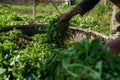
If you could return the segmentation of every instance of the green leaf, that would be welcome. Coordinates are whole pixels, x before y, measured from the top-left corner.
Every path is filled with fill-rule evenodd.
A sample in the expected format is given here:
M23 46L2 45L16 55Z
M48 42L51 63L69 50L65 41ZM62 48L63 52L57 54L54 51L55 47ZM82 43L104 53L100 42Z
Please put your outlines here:
M7 69L0 68L0 75L2 75L6 70Z

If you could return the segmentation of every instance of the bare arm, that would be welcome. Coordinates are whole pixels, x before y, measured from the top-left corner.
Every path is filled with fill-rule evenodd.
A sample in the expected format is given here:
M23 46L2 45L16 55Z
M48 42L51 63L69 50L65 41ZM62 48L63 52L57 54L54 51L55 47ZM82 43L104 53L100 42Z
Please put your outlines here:
M60 22L65 20L69 20L74 16L77 14L80 14L81 16L85 14L87 12L94 8L94 6L101 0L82 0L77 6L70 11L61 15L60 14L59 20Z
M120 0L110 0L111 2L120 8Z

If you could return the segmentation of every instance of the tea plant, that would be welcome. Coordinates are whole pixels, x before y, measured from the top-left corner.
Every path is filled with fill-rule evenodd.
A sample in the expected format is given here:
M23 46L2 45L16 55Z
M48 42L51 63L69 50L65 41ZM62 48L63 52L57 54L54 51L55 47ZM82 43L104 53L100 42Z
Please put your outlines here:
M96 39L90 42L87 38L79 42L76 42L72 44L68 48L64 45L64 40L69 37L67 33L69 25L69 22L67 21L60 23L59 24L57 17L54 15L50 15L41 13L36 15L37 21L35 22L41 23L45 23L49 24L49 26L44 34L37 34L30 36L24 34L20 31L15 29L11 31L3 33L0 34L0 80L53 80L77 80L75 79L82 80L118 80L120 79L119 74L120 76L120 55L116 56L114 56L110 53L109 48L105 50L101 51L99 51L99 49L103 44L104 43ZM109 26L110 12L107 13L108 10L111 10L111 6L110 2L108 6L101 6L104 5L100 3L100 5L96 6L95 10L94 10L90 13L85 15L84 17L76 16L70 21L70 25L75 26L79 26L83 28L88 28L92 30L100 32L105 34L109 34L108 29L109 31L108 27L104 29L104 27ZM31 14L19 14L16 12L13 13L11 10L7 10L12 6L3 5L0 5L1 8L0 13L1 18L0 19L0 26L3 27L11 25L17 25L26 24L26 21L30 19ZM60 7L59 8L64 11L68 10L67 5L64 5ZM20 45L21 43L26 46L22 47ZM25 9L24 5L21 7ZM49 6L45 7L49 9ZM46 42L47 39L49 43ZM16 7L17 8L20 6ZM105 23L102 22L107 22Z
M120 79L119 74L120 76L120 69L119 65L120 60L119 59L120 55L116 56L114 56L110 53L109 48L105 50L101 51L99 51L99 49L102 45L102 43L98 40L96 39L91 42L88 41L90 40L85 39L79 42L73 43L75 44L71 45L73 46L67 49L69 50L65 51L65 55L63 59L63 66L66 71L68 74L69 75L70 75L75 78L79 78L81 80L81 79L85 80L83 79L94 80L116 80Z
M47 38L48 42L58 44L56 45L60 45L64 44L65 39L68 38L68 34L67 33L69 25L69 22L67 21L59 22L58 18L56 17L52 19L53 20L49 22L49 25L47 29Z
M59 65L59 59L56 59L57 56L58 58L58 53L60 53L56 50L54 50L54 45L50 44L52 45L42 42L45 40L43 40L45 36L41 34L37 34L40 36L35 38L34 36L32 37L24 38L24 36L26 35L22 35L22 33L18 30L14 30L6 33L2 33L1 35L0 44L0 54L1 52L0 59L0 67L3 68L0 75L2 75L2 77L0 77L1 78L4 80L9 79L7 80L16 79L23 79L27 80L30 79L34 80L39 79L52 79L55 74L55 72L53 76L49 75L51 74L50 71L53 75L53 71L58 67L55 65ZM19 36L23 37L25 40L26 46L24 48L20 48L14 41L15 36L19 37Z

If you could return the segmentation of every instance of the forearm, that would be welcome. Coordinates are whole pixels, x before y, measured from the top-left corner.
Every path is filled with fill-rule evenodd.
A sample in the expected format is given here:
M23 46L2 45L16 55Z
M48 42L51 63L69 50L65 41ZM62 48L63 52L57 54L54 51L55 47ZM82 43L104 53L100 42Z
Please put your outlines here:
M69 16L73 16L77 14L83 15L87 12L91 10L93 7L94 9L94 6L101 0L84 0L78 4L75 8L68 13Z
M74 8L70 11L61 15L60 14L59 20L60 22L65 20L69 20L74 16L77 14L80 14L81 16L85 14L87 12L93 8L94 8L94 6L101 0L84 0L82 1Z
M94 8L95 6L100 0L83 0L83 1L79 3L76 7L78 8L79 12L79 14L83 15L84 14Z

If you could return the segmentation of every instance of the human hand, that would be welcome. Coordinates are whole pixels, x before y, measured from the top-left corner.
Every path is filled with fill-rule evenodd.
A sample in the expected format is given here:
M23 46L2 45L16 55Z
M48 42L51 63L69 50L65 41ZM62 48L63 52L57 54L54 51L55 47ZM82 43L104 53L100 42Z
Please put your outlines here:
M111 40L105 44L99 49L102 50L103 50L109 47L110 48L110 52L114 55L118 55L120 51L120 45L119 47L120 43L120 35L119 37L113 40Z
M65 21L69 21L71 18L69 14L70 13L64 13L62 14L58 17L59 21L60 22Z

